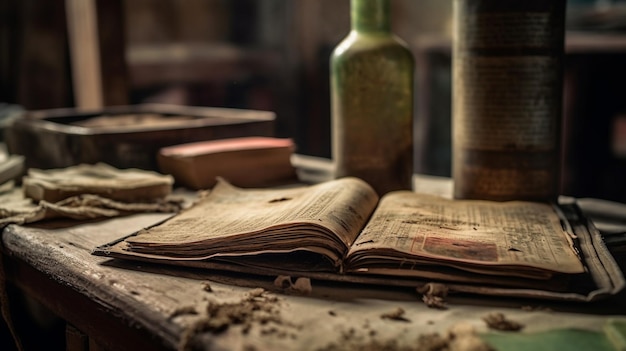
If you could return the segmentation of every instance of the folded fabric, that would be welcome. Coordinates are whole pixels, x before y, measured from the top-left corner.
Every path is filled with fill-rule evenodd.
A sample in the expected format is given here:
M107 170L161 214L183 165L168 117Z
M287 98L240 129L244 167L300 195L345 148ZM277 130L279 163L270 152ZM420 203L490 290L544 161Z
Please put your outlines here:
M43 200L50 202L57 202L69 197L84 194L92 194L119 201L128 202L151 202L171 194L174 181L172 176L139 169L119 169L103 163L93 164L83 164L66 168L45 170L35 169L29 169L27 175L23 177L23 188L25 196L36 201Z
M68 218L78 220L83 220L103 218L109 218L144 212L177 212L182 208L184 200L171 197L162 199L149 203L143 202L139 203L123 202L110 199L95 194L83 194L70 197L54 203L42 200L37 203L28 198L24 197L22 189L10 183L6 183L0 190L0 229L9 224L21 224L32 223L48 219L59 218Z

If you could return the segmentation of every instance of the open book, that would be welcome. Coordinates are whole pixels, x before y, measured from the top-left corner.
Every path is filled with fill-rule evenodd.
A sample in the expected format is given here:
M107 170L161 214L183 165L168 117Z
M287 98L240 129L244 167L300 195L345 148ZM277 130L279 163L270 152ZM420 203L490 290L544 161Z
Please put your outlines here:
M572 224L572 214L567 219L562 207L543 203L454 200L407 191L392 192L380 198L368 184L356 178L349 177L304 187L261 189L241 189L221 180L209 194L192 207L162 223L96 249L94 254L114 257L264 274L284 274L347 281L419 286L419 282L444 282L456 290L481 293L586 300L615 293L623 287L623 278L615 263L587 225Z

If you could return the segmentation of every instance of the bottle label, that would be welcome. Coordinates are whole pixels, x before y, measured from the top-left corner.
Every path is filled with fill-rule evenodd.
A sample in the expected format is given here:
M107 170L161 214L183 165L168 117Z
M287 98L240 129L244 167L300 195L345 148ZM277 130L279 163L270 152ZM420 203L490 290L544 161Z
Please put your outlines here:
M555 117L560 112L560 108L556 103L560 98L559 90L554 87L560 81L559 68L559 60L551 57L532 56L528 57L486 57L466 56L458 61L459 76L463 76L463 84L456 85L456 112L460 115L458 119L456 141L464 147L483 150L515 150L520 149L549 150L555 147L557 122Z
M472 17L468 14L465 23L465 28L461 33L460 44L472 49L491 48L519 48L521 42L527 48L538 48L549 49L551 40L550 17L548 13L542 12L527 12L508 12L490 13L492 12L479 13Z

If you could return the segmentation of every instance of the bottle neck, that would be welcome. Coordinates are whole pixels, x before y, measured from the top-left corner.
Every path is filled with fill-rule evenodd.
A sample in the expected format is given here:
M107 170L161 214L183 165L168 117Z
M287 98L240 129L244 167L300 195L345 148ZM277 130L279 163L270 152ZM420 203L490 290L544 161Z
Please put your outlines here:
M351 17L352 29L358 32L371 33L391 33L390 6L390 0L351 0Z

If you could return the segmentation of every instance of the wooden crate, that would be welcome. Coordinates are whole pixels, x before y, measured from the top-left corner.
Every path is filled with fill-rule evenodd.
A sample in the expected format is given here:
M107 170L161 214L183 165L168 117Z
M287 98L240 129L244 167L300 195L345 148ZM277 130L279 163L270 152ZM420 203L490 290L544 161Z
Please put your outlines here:
M83 163L104 162L119 168L137 168L151 170L158 170L156 157L161 147L192 142L248 136L274 136L275 122L275 113L266 111L150 104L109 107L97 110L58 109L27 112L17 118L5 131L5 139L9 153L25 156L25 165L29 168L60 168Z

